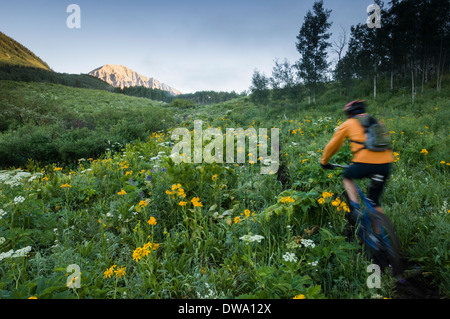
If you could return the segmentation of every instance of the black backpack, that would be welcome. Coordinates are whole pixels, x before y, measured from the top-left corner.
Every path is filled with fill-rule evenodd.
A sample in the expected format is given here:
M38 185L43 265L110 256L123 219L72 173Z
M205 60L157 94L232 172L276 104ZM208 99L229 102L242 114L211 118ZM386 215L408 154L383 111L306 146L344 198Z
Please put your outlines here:
M380 152L392 149L392 142L387 127L383 124L379 123L373 116L368 115L366 116L357 118L361 125L364 127L366 136L366 141L362 142L354 141L350 140L351 142L363 145L365 146L359 150L368 149L369 151Z

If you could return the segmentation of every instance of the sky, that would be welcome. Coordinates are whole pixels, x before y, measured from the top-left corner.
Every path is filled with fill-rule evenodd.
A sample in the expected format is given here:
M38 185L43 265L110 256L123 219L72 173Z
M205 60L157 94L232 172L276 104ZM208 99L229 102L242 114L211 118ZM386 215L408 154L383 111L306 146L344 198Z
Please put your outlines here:
M11 37L28 48L48 64L55 72L85 74L105 64L121 64L147 77L153 77L185 93L209 90L235 92L240 93L250 88L253 71L258 70L271 77L275 59L284 60L294 63L300 58L295 45L304 17L314 4L314 0L157 0L130 0L126 1L108 0L16 0L12 1L0 0L0 31ZM342 27L350 35L350 26L365 22L368 16L366 9L375 0L324 0L324 8L332 10L330 18L332 37L329 42L337 41ZM69 4L77 4L81 9L80 28L68 28L66 21L73 12L66 12ZM333 62L337 57L330 52L328 61Z

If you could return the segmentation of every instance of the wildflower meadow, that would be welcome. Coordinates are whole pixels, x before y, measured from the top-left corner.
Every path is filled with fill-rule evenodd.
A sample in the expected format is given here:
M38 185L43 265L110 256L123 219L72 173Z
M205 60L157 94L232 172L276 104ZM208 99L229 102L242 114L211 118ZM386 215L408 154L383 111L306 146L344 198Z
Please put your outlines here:
M380 289L367 286L368 266L373 263L357 240L348 240L343 234L346 213L349 209L344 199L340 171L323 171L318 163L323 149L337 127L345 120L340 102L326 104L320 107L299 109L288 105L276 107L254 105L247 97L230 101L188 109L173 109L173 127L151 133L147 139L125 144L122 149L112 150L94 158L80 158L73 164L54 163L46 165L31 161L21 167L13 167L0 171L0 298L161 299L230 299L397 298L401 292L401 283L386 270L382 275ZM370 112L385 121L391 131L396 159L394 170L382 199L387 214L394 224L401 242L406 266L404 279L412 278L440 296L449 296L448 244L450 212L448 186L450 166L448 124L449 114L448 101L437 98L412 107L393 97L381 97L376 101L368 101ZM280 168L276 174L260 174L260 166L265 165L263 157L252 163L175 163L172 158L171 131L179 126L193 131L193 121L202 118L205 128L280 128ZM347 164L351 156L347 145L333 159L336 163Z

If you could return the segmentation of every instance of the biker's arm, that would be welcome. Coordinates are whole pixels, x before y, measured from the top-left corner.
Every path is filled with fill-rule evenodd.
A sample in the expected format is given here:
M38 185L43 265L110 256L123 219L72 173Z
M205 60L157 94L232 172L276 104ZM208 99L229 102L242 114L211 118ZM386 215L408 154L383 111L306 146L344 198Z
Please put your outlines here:
M321 165L325 165L328 163L332 156L336 154L342 146L346 139L348 135L348 122L346 121L339 127L335 133L330 141L325 148L320 162Z

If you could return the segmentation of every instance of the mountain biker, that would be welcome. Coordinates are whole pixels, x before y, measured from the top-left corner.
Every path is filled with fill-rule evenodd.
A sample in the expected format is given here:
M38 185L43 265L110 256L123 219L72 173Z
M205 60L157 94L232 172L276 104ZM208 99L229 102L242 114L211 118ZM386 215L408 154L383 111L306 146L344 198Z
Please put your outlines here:
M368 150L362 145L366 139L365 130L357 118L368 116L365 101L356 100L348 104L344 107L344 111L348 119L339 127L330 141L325 148L320 162L322 169L335 169L329 162L332 156L337 153L342 146L346 139L350 139L353 156L351 164L345 171L343 177L343 184L348 196L351 213L350 217L353 221L355 215L360 213L360 206L358 198L358 192L352 179L357 179L370 178L370 184L368 188L368 197L376 210L381 213L384 212L380 203L380 197L386 182L390 174L391 165L395 160L392 150L388 150L376 152Z

